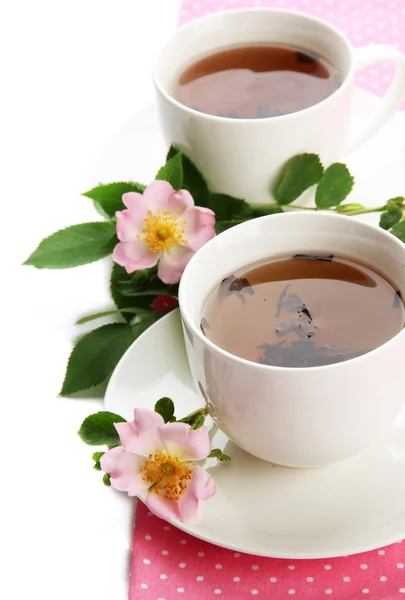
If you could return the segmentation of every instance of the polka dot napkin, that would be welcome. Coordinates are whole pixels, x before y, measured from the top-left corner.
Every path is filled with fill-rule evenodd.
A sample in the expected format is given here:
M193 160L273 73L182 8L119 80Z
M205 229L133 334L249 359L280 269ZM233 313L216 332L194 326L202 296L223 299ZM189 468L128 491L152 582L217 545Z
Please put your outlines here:
M250 598L277 600L293 598L305 600L335 599L342 600L405 600L405 542L362 554L336 559L291 561L250 556L219 548L191 537L152 515L142 504L138 503L131 564L129 600L206 600L218 598L225 600L246 600ZM343 31L355 46L373 43L390 43L405 52L405 0L187 0L183 0L180 16L181 24L215 11L252 6L273 6L298 10L312 14L332 23ZM392 78L393 68L389 63L381 63L359 73L356 84L380 96L384 94Z
M305 600L333 599L338 600L405 600L405 541L378 550L343 558L319 560L292 560L270 559L242 554L217 547L192 537L152 515L142 503L138 502L132 559L129 600L206 600L218 598L224 600L247 600L251 598L266 600L298 599Z

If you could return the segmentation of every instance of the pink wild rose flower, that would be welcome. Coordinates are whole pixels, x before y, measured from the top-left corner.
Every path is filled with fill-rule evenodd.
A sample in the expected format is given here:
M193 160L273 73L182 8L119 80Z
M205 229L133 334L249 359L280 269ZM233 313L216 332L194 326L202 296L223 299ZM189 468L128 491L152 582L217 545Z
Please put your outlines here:
M117 223L117 235L120 241L116 246L113 253L114 261L125 268L128 273L155 266L159 261L158 276L164 283L171 284L177 283L191 257L209 240L215 236L215 214L210 209L196 206L190 193L186 190L175 191L169 182L156 180L147 187L143 194L132 192L124 194L122 199L127 209L116 213Z
M110 474L112 486L117 490L127 492L129 496L140 496L152 512L163 519L179 519L184 522L197 521L202 517L202 501L211 498L215 493L215 485L210 475L201 467L191 462L205 459L210 452L210 442L207 428L203 426L196 430L191 429L190 425L178 422L164 423L162 416L149 408L137 408L134 412L134 421L114 424L122 445L111 449L102 456L100 463L103 471Z

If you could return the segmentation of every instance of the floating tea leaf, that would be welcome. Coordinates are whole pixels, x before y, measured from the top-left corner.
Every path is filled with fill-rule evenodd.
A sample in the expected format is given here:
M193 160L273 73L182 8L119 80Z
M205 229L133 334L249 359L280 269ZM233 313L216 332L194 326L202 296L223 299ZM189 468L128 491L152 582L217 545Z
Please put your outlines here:
M297 368L301 368L319 366L324 366L352 359L362 355L371 350L367 349L354 352L346 350L338 350L330 346L317 347L314 341L310 340L297 340L287 345L283 341L279 344L263 344L260 348L264 351L259 360L259 363L274 366L285 366Z
M315 255L299 254L293 255L293 259L298 259L313 260L331 262L335 256L331 255L323 256Z
M211 328L210 327L209 324L206 318L204 316L201 320L200 327L201 330L204 335L205 335L206 331Z
M223 280L221 283L221 287L225 287L227 296L234 294L238 296L244 304L246 301L245 294L254 295L254 291L249 282L247 278L242 277L238 279L235 275L231 275Z
M296 51L296 56L298 63L311 64L316 63L318 59L318 57L316 57L305 52L298 51L297 53Z
M312 320L312 318L307 308L306 307L302 309L301 310L300 312L306 316L310 320Z
M394 293L393 308L398 308L402 306L402 301L401 292L398 290Z
M405 325L405 309L399 292L384 277L367 267L339 257L298 254L299 260L291 257L276 259L260 266L254 265L243 272L225 279L218 289L213 291L205 305L201 316L209 322L209 329L204 328L204 333L213 343L234 355L258 363L282 367L301 368L327 365L353 359L380 346L397 334ZM235 293L242 301L236 303L232 297Z
M294 293L287 296L287 292L291 284L287 284L284 289L283 289L277 302L277 311L275 316L278 317L280 314L281 310L285 310L291 313L300 312L304 312L306 309L305 303L300 299L298 295Z

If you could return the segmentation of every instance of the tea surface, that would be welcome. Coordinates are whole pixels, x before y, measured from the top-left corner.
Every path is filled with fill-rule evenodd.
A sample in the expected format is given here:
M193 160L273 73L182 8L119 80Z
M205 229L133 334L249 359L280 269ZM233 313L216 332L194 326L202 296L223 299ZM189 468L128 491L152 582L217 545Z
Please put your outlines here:
M318 103L332 94L341 84L340 74L333 64L321 57L306 50L289 46L263 45L251 45L231 48L214 53L201 59L190 66L181 74L173 89L173 97L183 104L199 111L217 116L236 118L264 118L283 115L304 109Z
M223 280L219 287L213 291L207 300L202 313L201 328L205 336L218 346L233 354L248 360L274 366L291 367L308 367L325 365L349 360L372 350L388 341L404 327L405 311L400 293L380 275L368 268L343 258L328 256L297 255L293 257L277 260L252 269L237 277L232 275Z

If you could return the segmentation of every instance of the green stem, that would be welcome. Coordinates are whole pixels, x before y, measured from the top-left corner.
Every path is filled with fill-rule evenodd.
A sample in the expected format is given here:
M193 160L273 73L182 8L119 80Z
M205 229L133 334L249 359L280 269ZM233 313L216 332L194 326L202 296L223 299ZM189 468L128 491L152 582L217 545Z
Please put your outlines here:
M371 213L380 212L385 211L386 207L385 205L380 207L374 208L367 208L355 210L349 212L344 214L349 216L353 216L357 215Z
M317 207L311 207L299 206L291 204L287 204L289 205L283 205L286 207L295 209L300 210L316 211L320 209ZM328 209L322 209L325 210L330 210Z
M386 210L386 205L380 207L374 208L367 208L359 209L344 213L345 215L352 216L363 214L379 212ZM325 212L336 212L340 214L336 209L336 207L328 208L308 207L299 206L290 204L288 207L299 210L309 210L316 211L321 210Z

